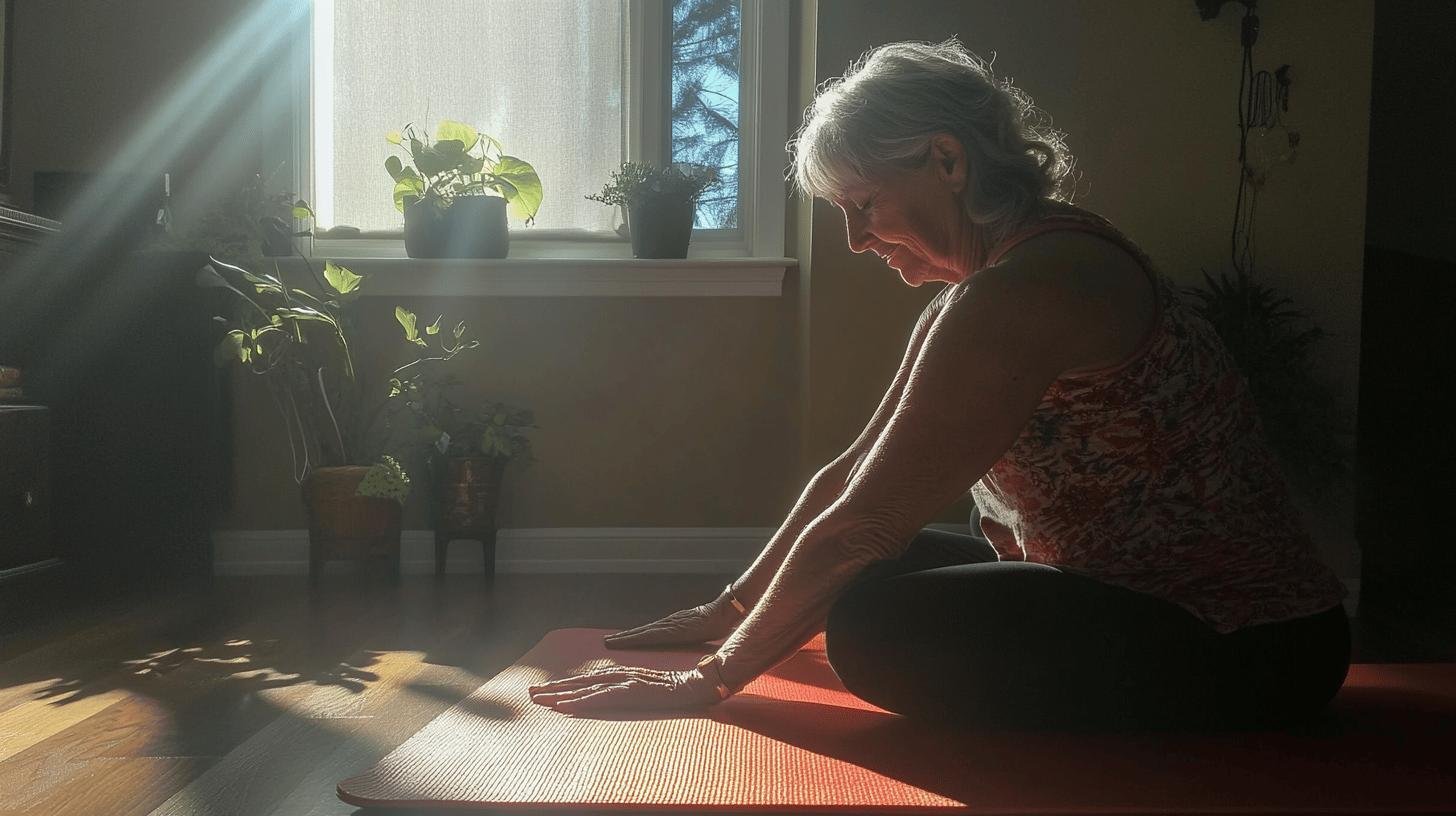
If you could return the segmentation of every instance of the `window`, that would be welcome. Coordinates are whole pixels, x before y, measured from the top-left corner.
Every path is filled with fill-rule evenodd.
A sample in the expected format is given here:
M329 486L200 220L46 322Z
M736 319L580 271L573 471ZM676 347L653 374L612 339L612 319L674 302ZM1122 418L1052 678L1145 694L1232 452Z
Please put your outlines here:
M671 103L669 117L671 132L671 160L712 166L719 169L721 184L701 198L694 224L696 228L737 229L739 208L737 179L740 118L741 9L739 0L672 0L670 44L671 62Z
M462 120L499 139L506 153L531 161L542 178L545 196L533 227L512 221L512 257L627 257L619 212L582 197L601 188L614 168L626 159L697 162L718 166L723 183L699 203L692 255L782 256L783 186L787 57L785 5L761 0L431 0L315 0L308 110L297 156L298 186L313 202L322 231L343 224L361 229L359 239L322 238L315 241L314 255L402 256L401 215L394 206L384 160L397 150L384 137L409 122L432 133L440 118ZM773 85L760 87L759 77L773 77Z

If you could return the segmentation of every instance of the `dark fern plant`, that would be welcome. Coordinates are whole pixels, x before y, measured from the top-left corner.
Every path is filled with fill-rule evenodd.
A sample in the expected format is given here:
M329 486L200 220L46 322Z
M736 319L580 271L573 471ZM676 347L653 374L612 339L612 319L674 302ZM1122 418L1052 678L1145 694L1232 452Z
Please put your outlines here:
M1314 375L1312 357L1316 345L1328 334L1310 322L1307 313L1294 308L1292 299L1254 280L1246 272L1222 273L1216 278L1201 270L1207 288L1187 287L1196 311L1211 323L1248 382L1269 441L1283 461L1290 476L1317 494L1329 486L1333 479L1347 470L1347 464L1336 440L1332 390Z

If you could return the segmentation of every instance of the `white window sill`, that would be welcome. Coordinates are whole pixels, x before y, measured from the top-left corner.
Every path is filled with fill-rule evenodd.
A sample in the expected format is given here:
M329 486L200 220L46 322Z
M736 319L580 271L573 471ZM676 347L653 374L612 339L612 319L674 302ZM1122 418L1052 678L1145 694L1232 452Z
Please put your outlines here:
M379 257L336 258L336 262L370 278L363 288L363 296L524 296L547 297L572 296L667 296L712 297L727 296L780 297L785 271L798 265L797 259L729 257L674 259L524 258L488 259L422 259Z

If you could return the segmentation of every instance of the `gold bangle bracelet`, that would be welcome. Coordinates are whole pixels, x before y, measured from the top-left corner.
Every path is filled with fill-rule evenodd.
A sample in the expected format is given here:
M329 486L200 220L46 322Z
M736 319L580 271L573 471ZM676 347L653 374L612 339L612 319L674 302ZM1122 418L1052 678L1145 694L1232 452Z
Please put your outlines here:
M730 582L724 587L727 593L731 604L740 615L746 616L748 612L746 608L736 597L732 588L732 582Z
M714 684L715 691L718 695L720 700L724 700L733 694L727 687L721 672L721 665L717 658L716 653L710 653L700 658L695 668ZM716 680L709 678L705 672L709 664L713 664Z

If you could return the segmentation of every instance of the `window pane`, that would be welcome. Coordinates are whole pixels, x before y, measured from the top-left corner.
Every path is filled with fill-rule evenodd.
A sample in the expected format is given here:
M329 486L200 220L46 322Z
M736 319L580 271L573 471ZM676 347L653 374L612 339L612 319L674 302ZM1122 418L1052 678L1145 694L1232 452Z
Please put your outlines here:
M411 122L433 136L440 119L463 121L500 140L505 153L532 163L542 179L544 198L532 229L612 230L613 209L582 197L599 189L623 158L623 3L603 0L347 0L315 0L333 11L316 12L316 21L333 21L332 56L320 47L321 65L317 93L331 92L333 112L315 125L315 185L321 228L345 223L366 230L400 230L403 220L392 200L393 182L383 166L386 157L400 152L384 138ZM512 219L513 231L525 227Z
M738 201L740 49L741 33L739 0L672 0L672 70L671 159L675 162L690 162L717 167L723 182L700 199L694 223L695 228L736 228L740 222Z

